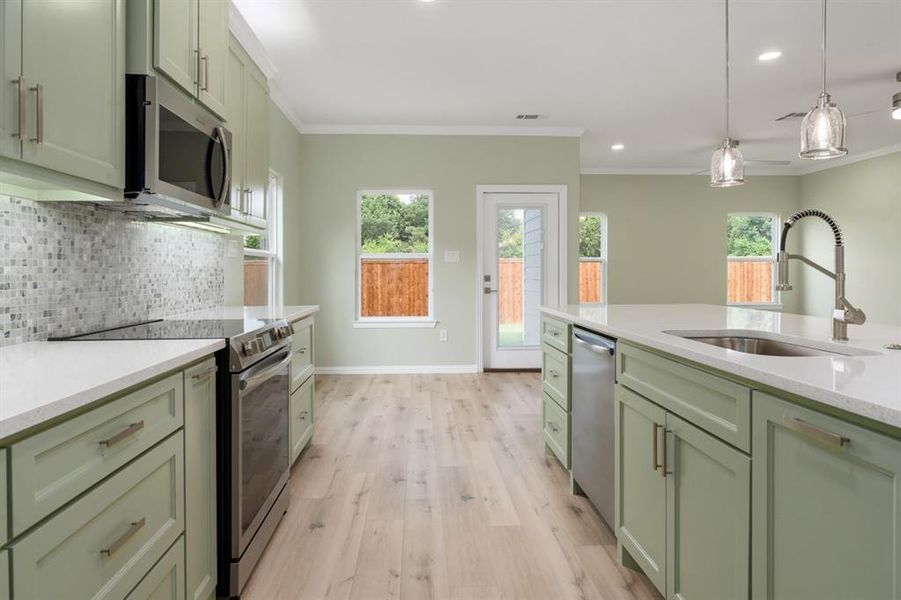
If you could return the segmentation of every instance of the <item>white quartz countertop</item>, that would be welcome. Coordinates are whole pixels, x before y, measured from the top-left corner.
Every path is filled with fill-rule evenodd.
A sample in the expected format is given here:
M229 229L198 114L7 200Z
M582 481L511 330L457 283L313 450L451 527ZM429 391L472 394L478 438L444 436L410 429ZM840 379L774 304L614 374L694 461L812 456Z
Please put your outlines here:
M0 439L6 438L169 371L174 370L213 353L224 346L224 340L154 340L150 341L88 341L34 342L0 348Z
M886 424L901 428L901 351L885 349L887 343L901 343L901 327L876 324L849 327L849 342L831 342L831 319L733 307L701 305L565 305L541 307L543 313L618 339L630 341L762 384L776 388ZM778 357L747 354L694 341L666 333L673 330L687 331L714 330L721 332L744 330L764 333L764 337L799 338L796 342L826 348L832 344L839 344L849 350L858 349L872 353L865 356Z
M292 322L312 315L319 311L319 305L280 305L258 306L238 306L225 306L186 313L165 317L170 320L207 319L240 319L249 320L272 319L284 319Z

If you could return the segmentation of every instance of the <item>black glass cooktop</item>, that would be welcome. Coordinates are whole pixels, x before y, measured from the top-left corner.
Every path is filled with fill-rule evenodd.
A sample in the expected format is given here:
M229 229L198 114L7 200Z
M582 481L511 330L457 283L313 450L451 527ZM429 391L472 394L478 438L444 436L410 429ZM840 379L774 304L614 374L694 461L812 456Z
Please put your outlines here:
M59 338L51 338L51 341L123 340L201 339L226 339L258 330L273 321L269 319L224 319L220 320L155 320L114 328Z

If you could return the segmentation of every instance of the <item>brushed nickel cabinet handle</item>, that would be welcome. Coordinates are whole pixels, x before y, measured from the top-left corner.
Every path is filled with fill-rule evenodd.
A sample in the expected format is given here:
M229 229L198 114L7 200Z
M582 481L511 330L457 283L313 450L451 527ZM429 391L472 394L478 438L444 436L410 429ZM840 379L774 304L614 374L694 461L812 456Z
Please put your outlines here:
M36 120L36 135L29 140L43 145L44 137L44 121L43 116L44 112L43 107L43 84L37 84L28 90L35 92Z
M551 377L557 379L555 378L559 378L559 374L556 370L550 369L549 368L548 372Z
M305 354L308 349L307 347L300 347L294 352L297 354Z
M105 440L101 440L99 443L101 446L110 447L114 446L119 443L132 436L144 428L144 420L132 423L127 427L113 436Z
M209 77L209 55L203 55L200 59L202 67L201 88L202 91L208 91Z
M305 420L307 415L309 414L309 411L301 411L303 412L299 413L298 418L301 420Z
M200 381L208 378L218 370L216 365L213 365L202 371L191 376L194 381Z
M663 427L663 465L662 463L663 476L671 475L675 472L669 469L669 454L668 447L669 439L668 434L672 434L672 430L668 430Z
M558 337L560 336L560 332L558 331L553 331L552 334L554 337Z
M132 522L128 530L107 548L101 549L100 553L110 557L124 545L145 526L146 518L142 517L139 521Z
M655 472L663 466L659 462L658 464L659 448L658 440L659 438L658 430L663 428L654 421L652 429L652 468Z
M556 433L560 431L560 429L558 425L557 425L553 422L548 422L548 425L554 433Z
M851 439L841 435L821 428L811 424L801 419L784 415L783 422L786 427L828 445L840 448L851 443Z
M195 71L193 78L193 84L200 86L201 57L201 49L199 48L194 49L195 59L194 63Z
M11 136L22 141L26 140L26 135L25 131L27 126L26 121L26 110L28 86L24 77L21 75L12 81L13 84L17 85L18 99L17 115L18 125L18 131Z

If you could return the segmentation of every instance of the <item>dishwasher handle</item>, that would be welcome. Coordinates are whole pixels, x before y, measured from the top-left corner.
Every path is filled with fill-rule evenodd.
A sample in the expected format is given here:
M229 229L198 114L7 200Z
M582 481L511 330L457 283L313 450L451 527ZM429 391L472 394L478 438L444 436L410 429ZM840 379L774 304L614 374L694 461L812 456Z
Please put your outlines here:
M603 354L607 353L611 356L615 356L615 344L607 344L598 340L599 343L590 343L579 337L578 333L574 333L573 336L574 341L581 346L586 349L597 354Z

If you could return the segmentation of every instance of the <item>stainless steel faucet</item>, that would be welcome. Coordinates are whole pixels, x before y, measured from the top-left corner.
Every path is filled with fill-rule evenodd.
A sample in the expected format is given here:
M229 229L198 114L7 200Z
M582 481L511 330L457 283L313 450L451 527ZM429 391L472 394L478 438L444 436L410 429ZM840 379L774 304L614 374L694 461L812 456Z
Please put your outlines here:
M814 209L805 209L794 214L784 222L781 235L780 250L777 256L777 281L776 290L781 291L789 291L793 289L789 280L789 259L796 259L810 266L834 280L835 284L832 339L838 341L844 341L848 339L847 330L847 324L861 325L866 321L865 312L853 306L845 297L844 247L841 229L831 217L822 211ZM788 232L795 223L802 218L811 216L820 217L832 228L835 240L835 272L830 271L806 257L802 255L787 253L786 244Z

